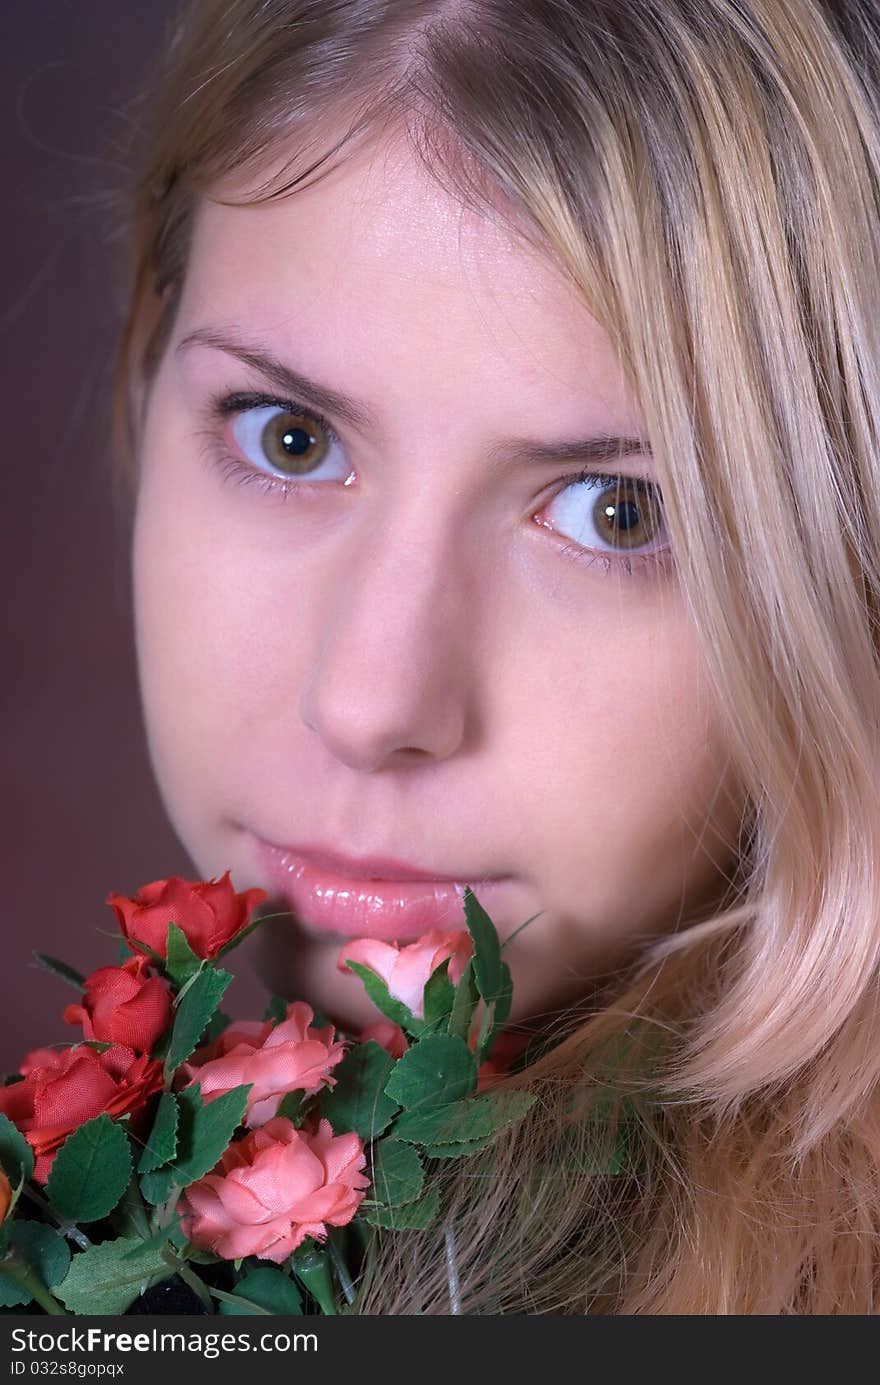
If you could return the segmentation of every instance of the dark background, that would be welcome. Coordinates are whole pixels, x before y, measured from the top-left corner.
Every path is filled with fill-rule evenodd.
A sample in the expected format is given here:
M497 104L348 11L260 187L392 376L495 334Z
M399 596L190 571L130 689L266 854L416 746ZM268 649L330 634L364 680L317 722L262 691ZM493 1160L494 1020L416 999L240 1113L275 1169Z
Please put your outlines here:
M98 930L114 931L115 914L104 902L110 890L132 895L149 881L177 874L192 878L193 867L164 815L148 761L136 680L129 566L130 522L115 496L109 431L112 354L123 311L119 220L109 204L123 172L132 100L176 6L168 0L34 0L0 7L0 89L4 206L0 229L0 363L3 383L2 622L2 965L0 989L0 1073L14 1070L27 1049L77 1036L60 1014L77 992L32 964L33 948L61 956L82 972L117 962L116 943ZM228 1011L257 1016L258 987L236 982Z

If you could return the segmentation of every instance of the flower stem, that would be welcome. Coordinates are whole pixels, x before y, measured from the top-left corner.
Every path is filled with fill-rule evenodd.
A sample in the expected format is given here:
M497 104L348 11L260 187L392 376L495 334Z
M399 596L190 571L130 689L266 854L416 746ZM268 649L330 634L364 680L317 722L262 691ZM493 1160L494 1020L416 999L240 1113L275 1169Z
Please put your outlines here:
M84 1250L90 1249L92 1243L88 1236L75 1226L67 1223L59 1217L50 1204L36 1189L26 1184L23 1189L23 1193L40 1208L48 1220L53 1221L60 1233Z
M349 1307L355 1302L356 1292L343 1256L332 1238L328 1238L327 1247L335 1272Z
M55 1316L68 1316L67 1312L26 1262L18 1258L15 1252L10 1252L0 1262L3 1274L20 1286L42 1307L47 1314Z
M210 1314L215 1312L211 1295L207 1287L197 1274L179 1256L166 1246L162 1252L162 1257L168 1265L172 1265L179 1276L198 1297Z

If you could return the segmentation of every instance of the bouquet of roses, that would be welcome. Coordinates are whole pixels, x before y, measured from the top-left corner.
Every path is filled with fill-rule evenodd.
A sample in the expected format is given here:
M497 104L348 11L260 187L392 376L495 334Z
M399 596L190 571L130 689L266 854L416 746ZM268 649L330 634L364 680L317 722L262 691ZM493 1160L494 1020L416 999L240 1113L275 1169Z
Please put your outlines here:
M128 1312L335 1313L356 1311L359 1278L374 1235L422 1230L443 1216L435 1162L468 1157L523 1118L534 1098L506 1087L494 1091L513 987L494 925L468 886L462 897L466 930L431 933L405 947L360 938L343 947L338 966L357 975L379 1014L359 1037L339 1033L306 1003L272 997L262 1021L233 1022L219 1007L232 976L220 961L265 919L253 916L266 891L235 892L228 872L216 881L192 882L176 877L146 885L133 897L107 896L121 929L119 962L84 977L66 964L37 952L36 958L81 994L64 1012L83 1036L70 1046L34 1049L0 1090L0 1310L59 1314L120 1314Z

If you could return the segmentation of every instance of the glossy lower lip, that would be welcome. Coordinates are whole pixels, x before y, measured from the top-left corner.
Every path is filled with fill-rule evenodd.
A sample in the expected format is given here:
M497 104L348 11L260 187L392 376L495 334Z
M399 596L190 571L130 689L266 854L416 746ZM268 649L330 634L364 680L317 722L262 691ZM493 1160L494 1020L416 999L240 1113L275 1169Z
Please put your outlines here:
M466 927L462 895L468 882L489 913L498 887L506 883L504 878L464 881L433 879L412 880L392 879L354 879L291 850L257 839L256 845L261 867L303 925L319 932L335 934L346 938L363 937L389 942L403 943L413 941L431 928L452 930Z

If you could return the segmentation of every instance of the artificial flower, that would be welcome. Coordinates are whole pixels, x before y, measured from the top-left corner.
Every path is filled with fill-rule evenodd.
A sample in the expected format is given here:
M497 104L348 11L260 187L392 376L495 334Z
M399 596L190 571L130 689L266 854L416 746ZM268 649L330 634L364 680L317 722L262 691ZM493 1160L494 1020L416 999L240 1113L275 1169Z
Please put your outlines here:
M230 1024L212 1044L201 1049L180 1069L191 1085L199 1082L203 1101L207 1102L240 1085L253 1084L248 1099L245 1123L253 1129L274 1117L285 1093L299 1090L308 1096L336 1082L330 1071L344 1056L344 1043L334 1039L334 1027L312 1028L313 1009L302 1001L287 1006L287 1018L280 1022Z
M307 1237L324 1240L329 1226L344 1226L354 1217L370 1182L362 1172L367 1160L360 1137L353 1133L334 1135L328 1120L322 1119L315 1130L297 1130L286 1117L276 1117L229 1146L212 1172L187 1187L179 1205L182 1230L194 1246L231 1260L250 1255L280 1263Z
M64 1018L70 1024L81 1024L85 1039L122 1044L139 1053L149 1053L170 1022L172 1010L171 992L161 977L150 975L148 961L140 954L120 966L100 968L87 977L84 983L83 1004L65 1007Z
M347 961L351 960L369 968L383 980L391 996L406 1006L415 1017L424 1018L423 995L425 984L436 969L449 959L448 977L453 985L457 984L472 954L473 946L470 934L466 930L445 932L434 928L411 944L403 946L366 938L355 939L345 945L339 955L337 963L340 970L348 972Z
M235 892L228 869L220 879L206 881L189 881L176 876L146 884L133 899L111 891L106 901L116 912L123 934L135 951L143 943L163 958L166 954L168 924L171 920L183 931L192 950L200 959L212 958L247 926L254 908L268 897L267 891L257 888Z
M36 1050L34 1054L44 1060L32 1066L22 1065L23 1080L0 1088L0 1110L24 1133L36 1156L35 1179L41 1183L47 1180L57 1150L66 1137L85 1122L104 1112L115 1117L130 1113L137 1115L143 1111L149 1098L163 1087L162 1064L117 1043L100 1053L86 1043L60 1050Z

